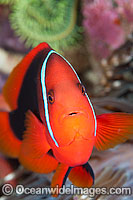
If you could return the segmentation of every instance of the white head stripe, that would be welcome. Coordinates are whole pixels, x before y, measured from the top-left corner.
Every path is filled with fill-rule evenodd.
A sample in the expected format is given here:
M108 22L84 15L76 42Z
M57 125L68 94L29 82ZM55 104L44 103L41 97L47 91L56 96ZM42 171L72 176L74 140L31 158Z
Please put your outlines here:
M53 131L52 131L49 119L48 105L47 98L47 93L46 89L45 80L46 66L48 59L52 53L55 53L55 51L51 50L48 54L43 63L41 71L41 79L42 91L44 104L45 114L46 121L48 129L49 132L51 137L55 143L55 144L58 148L59 146L55 138L54 139Z
M43 99L45 112L45 116L48 129L49 132L51 137L53 140L56 146L59 147L59 146L55 138L52 130L51 127L49 119L49 114L48 107L47 94L45 80L46 72L46 68L47 62L51 54L54 53L58 55L64 59L72 69L80 83L81 83L81 82L75 70L69 62L61 55L53 50L51 50L46 57L42 65L41 74L41 81L42 89ZM95 113L93 107L89 98L87 94L86 95L86 96L92 109L95 121L95 131L94 135L96 136L96 131L97 125Z

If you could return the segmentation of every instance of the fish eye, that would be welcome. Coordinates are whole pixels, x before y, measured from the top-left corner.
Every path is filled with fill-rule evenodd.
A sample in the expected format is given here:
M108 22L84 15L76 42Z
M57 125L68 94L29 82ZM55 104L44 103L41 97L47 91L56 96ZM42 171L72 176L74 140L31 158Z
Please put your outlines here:
M86 90L83 84L79 83L78 82L78 86L81 91L84 96L86 92Z
M53 104L55 99L54 98L54 94L53 90L50 90L48 93L48 102L49 100L50 104Z

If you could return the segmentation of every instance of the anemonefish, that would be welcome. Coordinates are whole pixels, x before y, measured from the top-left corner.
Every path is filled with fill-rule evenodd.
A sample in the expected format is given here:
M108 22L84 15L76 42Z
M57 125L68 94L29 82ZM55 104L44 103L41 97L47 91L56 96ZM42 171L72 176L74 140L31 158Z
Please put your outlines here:
M79 187L91 187L94 182L94 174L92 169L88 162L94 146L99 150L105 150L113 147L118 144L127 140L133 135L133 114L119 113L104 114L96 116L93 106L87 94L85 89L72 65L62 56L51 48L47 43L41 43L27 54L19 64L14 69L8 79L3 89L2 93L6 101L10 107L10 112L0 112L0 151L6 155L14 158L18 158L21 164L26 168L35 172L42 173L49 173L56 170L52 180L51 186L55 187L57 184L60 188L64 184L67 176L73 184Z

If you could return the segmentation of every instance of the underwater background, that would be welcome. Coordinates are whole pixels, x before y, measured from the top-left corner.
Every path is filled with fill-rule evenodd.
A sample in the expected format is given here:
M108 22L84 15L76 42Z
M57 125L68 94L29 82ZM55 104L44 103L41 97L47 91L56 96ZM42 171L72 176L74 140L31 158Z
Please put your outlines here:
M113 112L122 112L133 113L133 0L41 0L0 0L0 93L9 74L17 63L36 45L44 41L50 44L52 48L59 52L74 66L86 88L88 94L92 102L97 114ZM132 187L133 191L133 158L132 154L133 146L133 141L132 139L114 148L103 152L99 152L94 148L90 161L96 177L94 187ZM52 174L46 175L42 175L30 172L20 166L17 160L5 158L2 154L0 157L0 188L6 182L10 183L14 185L18 184L22 184L28 187L46 187L50 186ZM54 199L53 197L41 195L19 195L3 196L1 191L0 199L23 199L27 200L32 199ZM104 199L108 200L113 199L128 200L133 199L133 196L107 195L97 195L94 198L100 200ZM92 198L86 195L65 195L57 197L60 199L75 199L73 200L83 199L88 200ZM0 104L0 109L3 109ZM68 185L71 182L67 181Z

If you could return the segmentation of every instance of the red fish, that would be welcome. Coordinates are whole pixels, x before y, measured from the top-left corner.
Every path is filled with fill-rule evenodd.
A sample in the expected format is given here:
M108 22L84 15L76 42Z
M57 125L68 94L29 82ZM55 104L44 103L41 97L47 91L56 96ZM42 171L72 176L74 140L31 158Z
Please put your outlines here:
M103 150L111 148L118 144L127 140L133 135L133 114L119 113L104 114L96 116L91 102L87 94L85 89L73 67L71 65L65 58L55 51L46 43L42 43L28 53L23 59L14 69L8 79L3 89L3 95L11 110L10 112L0 112L0 151L11 157L18 158L21 164L26 168L35 172L42 173L48 173L56 170L55 174L54 174L51 186L54 187L58 184L60 188L64 184L67 177L67 175L73 184L79 187L91 187L94 182L94 174L92 169L88 162L94 146L99 150Z

